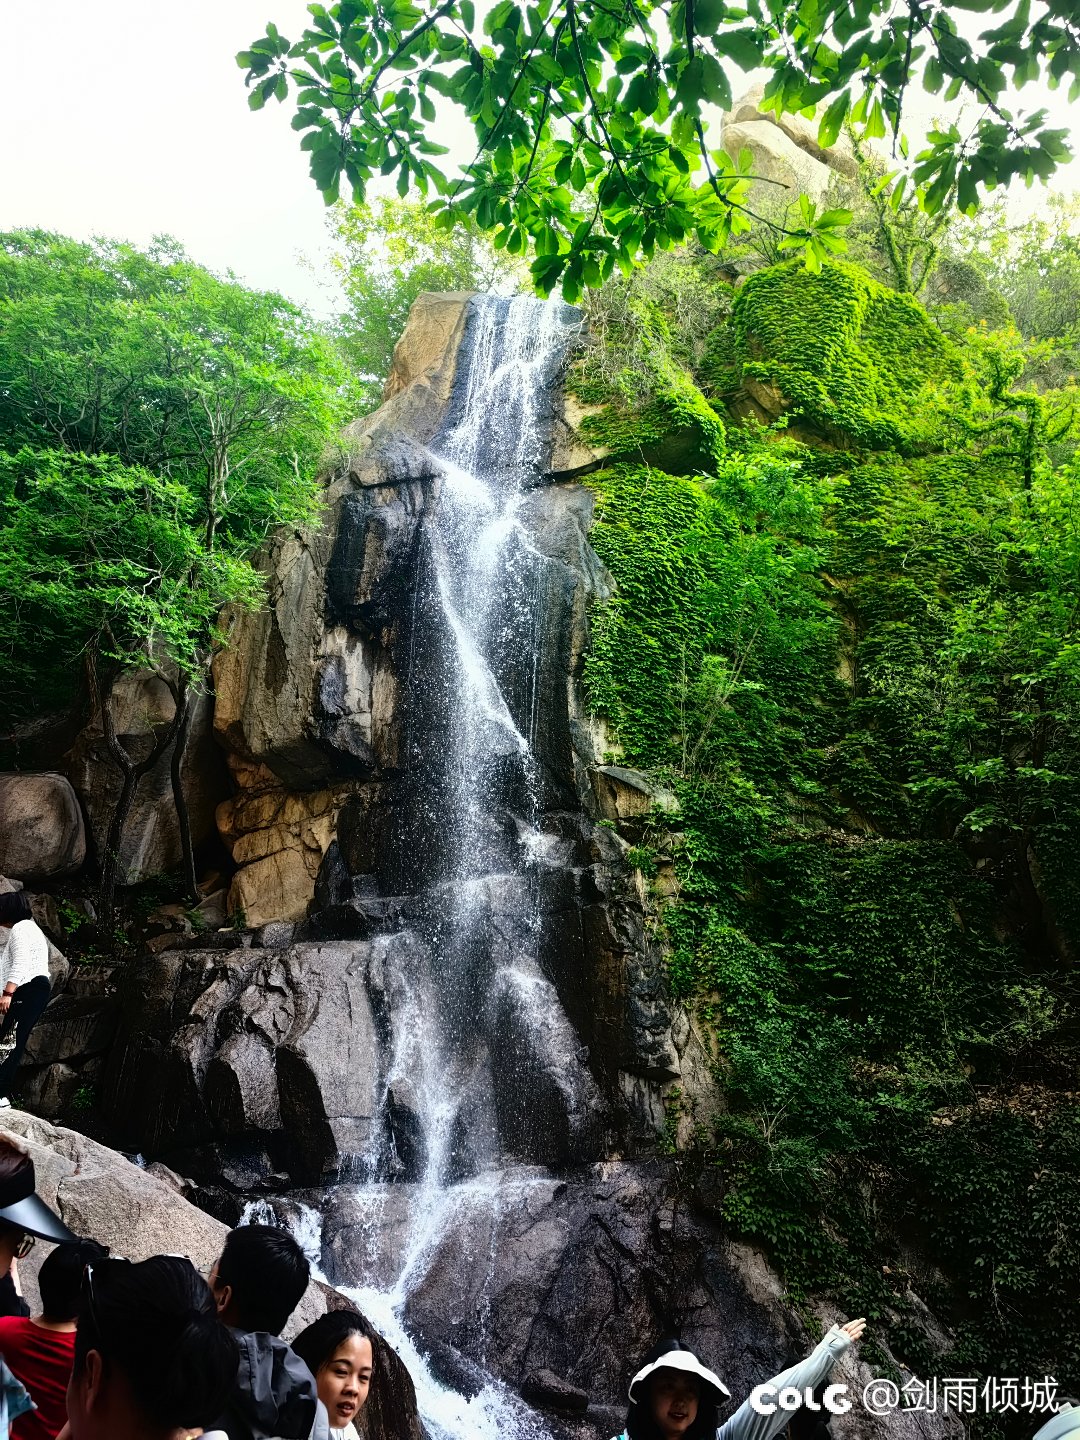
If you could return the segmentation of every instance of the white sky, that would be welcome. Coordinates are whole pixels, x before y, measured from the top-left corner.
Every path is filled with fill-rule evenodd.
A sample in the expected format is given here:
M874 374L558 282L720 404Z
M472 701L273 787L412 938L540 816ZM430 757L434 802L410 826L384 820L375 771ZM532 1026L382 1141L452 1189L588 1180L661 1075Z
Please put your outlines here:
M232 269L249 284L282 291L324 313L332 301L300 259L302 253L317 259L326 242L324 205L307 173L307 160L289 123L291 106L274 103L252 114L234 54L263 33L270 18L292 39L305 23L304 0L0 0L0 227L37 226L83 238L97 233L145 243L157 232L179 237L193 258L218 270ZM1065 90L1045 97L1059 123L1068 124ZM1080 167L1075 162L1057 183L1059 189L1080 189ZM1021 96L1027 109L1039 102L1031 86ZM928 114L935 103L925 96L918 107Z

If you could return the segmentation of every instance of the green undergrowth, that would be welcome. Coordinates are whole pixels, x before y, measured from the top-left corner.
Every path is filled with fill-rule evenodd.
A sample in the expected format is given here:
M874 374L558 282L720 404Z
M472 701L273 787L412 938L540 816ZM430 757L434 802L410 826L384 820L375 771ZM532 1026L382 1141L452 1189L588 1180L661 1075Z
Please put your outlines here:
M568 380L569 389L584 406L598 407L585 415L580 426L585 439L617 456L637 456L657 449L671 436L686 437L695 463L706 467L721 462L727 441L724 423L698 385L693 373L694 347L682 344L659 295L623 292L619 315L622 344L588 347L572 367ZM699 293L696 308L712 316L713 306Z
M1057 1376L1064 1390L1080 1388L1080 1096L1079 892L1074 858L1080 845L1080 657L1074 599L1080 572L1080 472L1049 464L1044 450L999 442L999 405L947 347L925 342L926 320L910 300L896 309L924 355L882 381L888 353L869 322L881 288L840 266L841 289L825 289L838 339L799 346L808 311L790 304L785 355L816 355L853 448L816 450L757 428L730 427L725 454L698 474L675 475L629 460L590 477L597 498L592 543L617 582L614 597L595 612L585 685L623 763L643 769L678 795L678 817L656 815L638 849L675 873L676 897L656 902L669 947L672 987L716 1033L724 1110L701 1117L687 1165L720 1169L729 1223L771 1248L795 1300L825 1289L848 1311L867 1314L899 1359L923 1373ZM943 1357L927 1351L911 1289L952 1326L954 1348ZM797 273L786 265L748 280L735 303L737 324L776 280L776 304ZM936 448L915 454L930 432L900 431L911 394L923 395L911 424L955 410ZM714 345L716 326L694 342L699 382ZM844 308L853 292L865 313L860 330Z

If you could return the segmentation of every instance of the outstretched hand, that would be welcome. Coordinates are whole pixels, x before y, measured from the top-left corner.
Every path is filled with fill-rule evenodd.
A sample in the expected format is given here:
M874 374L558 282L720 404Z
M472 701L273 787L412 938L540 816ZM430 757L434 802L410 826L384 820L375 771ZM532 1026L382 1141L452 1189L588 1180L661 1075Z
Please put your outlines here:
M859 1318L845 1322L840 1328L845 1333L853 1343L857 1342L864 1333L866 1326L866 1322L865 1318Z

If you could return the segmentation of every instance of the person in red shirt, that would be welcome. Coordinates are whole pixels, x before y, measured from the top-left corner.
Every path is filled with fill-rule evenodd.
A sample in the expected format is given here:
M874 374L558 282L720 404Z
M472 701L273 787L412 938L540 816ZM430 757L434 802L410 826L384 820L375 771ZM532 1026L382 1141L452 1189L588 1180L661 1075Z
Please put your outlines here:
M0 1352L14 1376L22 1382L37 1407L13 1421L11 1427L12 1440L52 1440L67 1422L66 1392L74 1361L76 1324L86 1264L105 1254L104 1248L91 1241L58 1245L43 1261L38 1278L43 1313L31 1318L0 1316Z

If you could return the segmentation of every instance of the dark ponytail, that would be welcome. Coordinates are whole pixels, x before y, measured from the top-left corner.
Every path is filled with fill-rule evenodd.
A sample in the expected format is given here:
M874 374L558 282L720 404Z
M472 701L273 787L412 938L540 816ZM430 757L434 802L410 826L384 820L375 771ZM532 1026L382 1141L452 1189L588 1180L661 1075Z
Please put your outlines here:
M24 919L32 919L32 909L27 895L22 891L0 892L0 925L7 926L13 926Z
M314 1376L330 1359L342 1343L355 1333L368 1338L372 1343L373 1362L375 1357L375 1333L364 1317L357 1311L344 1309L327 1312L309 1325L292 1340L291 1347L300 1357Z
M88 1266L83 1301L76 1337L75 1373L81 1373L89 1350L100 1352L107 1371L112 1366L123 1373L148 1429L164 1431L209 1426L220 1416L236 1383L240 1353L230 1332L219 1322L209 1287L187 1259L169 1256L156 1256L139 1263L113 1259L99 1260Z

